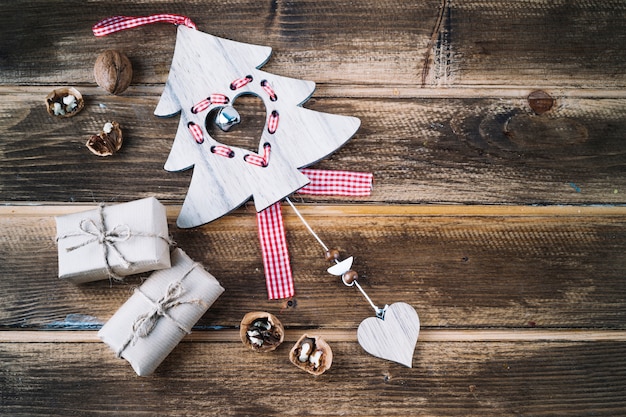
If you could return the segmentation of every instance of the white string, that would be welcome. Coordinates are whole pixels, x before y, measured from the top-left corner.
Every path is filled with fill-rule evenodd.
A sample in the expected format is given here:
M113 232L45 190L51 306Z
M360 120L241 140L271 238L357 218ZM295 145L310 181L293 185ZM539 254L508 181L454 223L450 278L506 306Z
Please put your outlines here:
M372 307L375 311L378 317L384 314L384 309L381 309L376 306L355 279L353 282L357 287Z
M329 249L311 227L291 201L286 197L285 199L291 207L301 221L312 235L319 243L323 247L325 251L328 251ZM378 318L383 318L385 309L378 308L372 301L362 288L358 282L355 280L350 284L343 283L347 286L352 286L356 284L356 286L360 291L375 311ZM337 263L340 261L336 260L334 261Z
M301 221L306 227L308 230L324 249L326 251L330 250L329 249L320 238L314 231L298 210L296 208L292 202L286 197L285 199L289 204Z

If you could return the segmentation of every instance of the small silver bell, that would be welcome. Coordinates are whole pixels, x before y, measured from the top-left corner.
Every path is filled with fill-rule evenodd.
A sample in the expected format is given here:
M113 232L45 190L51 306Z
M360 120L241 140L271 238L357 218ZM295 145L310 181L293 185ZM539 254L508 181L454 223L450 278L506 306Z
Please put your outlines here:
M239 114L235 108L231 106L225 106L220 108L215 118L215 123L221 130L225 132L229 131L232 127L241 122L241 119Z

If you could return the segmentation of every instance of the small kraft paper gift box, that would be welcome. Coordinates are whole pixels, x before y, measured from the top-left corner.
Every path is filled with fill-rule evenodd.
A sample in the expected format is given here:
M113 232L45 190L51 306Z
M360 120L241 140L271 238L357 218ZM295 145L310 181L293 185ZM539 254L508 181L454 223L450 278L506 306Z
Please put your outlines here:
M205 270L202 266L191 259L180 249L176 249L171 254L172 268L153 272L146 280L99 331L98 335L118 356L128 360L139 377L151 374L171 352L220 295L224 290L216 278Z
M82 283L104 279L121 279L125 276L170 267L170 240L168 234L168 227L165 207L154 196L144 199L108 206L102 205L97 209L56 217L59 278L68 280L74 283Z

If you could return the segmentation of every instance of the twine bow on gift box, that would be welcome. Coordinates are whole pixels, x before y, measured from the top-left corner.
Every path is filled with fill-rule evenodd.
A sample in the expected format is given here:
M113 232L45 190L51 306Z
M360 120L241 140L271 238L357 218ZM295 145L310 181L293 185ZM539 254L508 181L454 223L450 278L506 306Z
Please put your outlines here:
M186 334L191 334L191 329L168 314L170 310L180 305L187 304L198 304L208 308L205 302L201 299L183 300L180 299L184 291L182 281L200 264L194 263L191 267L180 280L170 283L166 289L162 297L155 301L153 300L139 288L135 288L135 292L141 295L151 306L150 310L145 313L139 315L132 324L132 332L116 353L119 358L128 345L134 345L140 338L144 338L150 335L161 317L165 317L175 324L178 328Z
M56 241L71 237L83 236L88 238L76 245L66 248L67 253L94 243L97 243L102 249L106 269L109 277L118 281L123 279L123 277L115 273L112 268L109 261L109 251L114 252L123 267L127 269L131 267L133 263L127 260L126 258L116 246L117 243L127 241L132 237L149 237L162 239L170 245L174 245L176 243L168 237L158 234L132 231L129 225L123 224L116 225L110 229L106 227L105 218L104 204L100 204L98 210L99 221L97 222L89 218L81 219L79 226L80 232L73 232L57 236Z

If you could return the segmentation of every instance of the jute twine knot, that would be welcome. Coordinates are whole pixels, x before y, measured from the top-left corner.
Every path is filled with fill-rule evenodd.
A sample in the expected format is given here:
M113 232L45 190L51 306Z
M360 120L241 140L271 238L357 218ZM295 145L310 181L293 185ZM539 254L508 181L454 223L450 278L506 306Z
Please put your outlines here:
M138 316L132 324L132 332L126 341L116 353L119 358L129 344L134 346L137 341L150 335L160 318L164 317L170 320L181 330L187 334L191 333L191 329L178 321L169 314L169 310L180 305L187 304L197 304L206 306L206 304L202 299L182 300L179 299L185 290L181 282L200 264L194 263L188 271L183 276L180 280L170 283L166 289L162 297L155 301L153 300L139 288L135 288L135 292L141 294L151 307L149 311Z
M113 279L118 280L123 280L123 277L115 273L112 268L109 261L109 251L114 252L120 261L121 265L127 269L132 266L132 262L128 261L117 247L116 243L127 241L132 237L136 236L157 238L165 240L170 245L174 245L173 241L167 237L157 234L139 232L135 232L131 230L130 226L123 224L116 225L109 230L106 226L105 219L104 204L100 204L98 210L99 221L97 222L88 218L80 220L79 227L80 231L65 234L57 237L57 241L68 237L85 236L90 237L79 244L66 248L67 253L96 242L101 246L108 276Z

